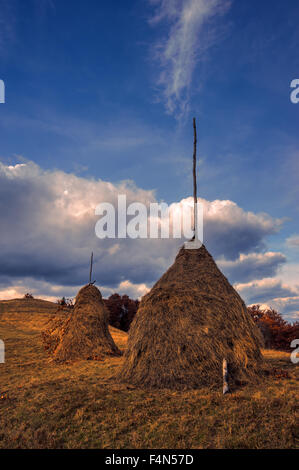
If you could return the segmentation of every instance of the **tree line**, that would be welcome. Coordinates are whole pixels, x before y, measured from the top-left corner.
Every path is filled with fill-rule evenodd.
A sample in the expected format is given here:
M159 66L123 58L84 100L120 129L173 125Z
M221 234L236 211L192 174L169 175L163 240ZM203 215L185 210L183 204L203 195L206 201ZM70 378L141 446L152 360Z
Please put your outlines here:
M261 309L259 305L255 305L247 308L249 313L261 331L264 339L266 349L273 349L289 351L291 342L295 339L299 339L299 322L290 323L285 320L280 313L273 309Z

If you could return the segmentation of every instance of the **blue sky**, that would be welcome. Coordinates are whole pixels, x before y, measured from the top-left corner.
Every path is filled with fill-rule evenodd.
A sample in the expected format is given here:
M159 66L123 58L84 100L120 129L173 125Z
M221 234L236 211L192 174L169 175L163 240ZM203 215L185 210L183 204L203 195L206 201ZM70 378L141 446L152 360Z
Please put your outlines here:
M192 117L197 116L199 139L199 195L207 201L224 200L234 202L243 212L265 213L274 220L281 219L280 229L264 233L258 250L249 244L247 253L263 256L270 251L286 256L284 263L278 261L265 278L260 275L244 282L233 279L247 303L257 301L277 306L289 314L287 302L272 299L292 299L291 315L299 311L298 188L299 167L298 134L299 106L290 102L290 82L299 76L299 4L294 0L266 2L242 0L228 2L223 0L163 0L114 1L0 0L0 77L6 84L6 103L0 105L0 160L5 167L34 161L36 180L49 175L50 182L55 170L78 178L83 185L100 179L116 185L123 180L133 180L138 191L155 191L155 198L171 203L191 195ZM2 263L10 274L8 279L3 271L2 296L15 292L39 282L48 283L41 294L53 297L53 279L38 271L26 272L15 261L13 269L4 257ZM21 191L25 186L3 172L2 200L13 202L9 220L2 216L15 234L17 223L13 211L22 212L22 198L10 191L9 183ZM127 265L122 266L122 282L130 282L131 294L137 294L140 285L149 286L171 261L173 253L166 250L165 260L149 280L141 272L139 279L126 279ZM101 276L101 282L107 290L118 287L119 278L116 266L107 284ZM19 233L16 244L26 247L31 236ZM62 289L74 294L66 279L58 268ZM36 201L33 196L26 209L32 214L36 212ZM3 257L12 250L2 237ZM80 269L82 262L78 268L78 286L83 280ZM225 249L218 258L229 259ZM260 295L264 287L273 291ZM285 287L285 296L281 295L281 286ZM34 223L44 225L43 218ZM30 179L30 189L36 184Z

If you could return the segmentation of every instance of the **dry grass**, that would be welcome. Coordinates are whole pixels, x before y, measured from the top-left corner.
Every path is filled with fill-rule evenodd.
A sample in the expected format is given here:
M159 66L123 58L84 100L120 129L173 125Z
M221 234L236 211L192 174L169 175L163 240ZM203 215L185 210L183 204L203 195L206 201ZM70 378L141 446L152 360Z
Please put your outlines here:
M203 245L200 249L192 250L181 249L178 254L174 263L141 301L139 308L130 328L128 347L120 377L123 382L157 388L190 389L205 385L219 388L222 383L222 363L225 358L229 365L229 380L231 388L241 382L255 382L259 379L263 361L260 351L262 341L261 334L248 313L244 303L238 294L218 268L212 257Z
M22 299L6 300L0 301L0 314L7 313L41 313L39 314L48 313L54 313L58 310L59 306L55 303L47 301L40 299L32 299L30 298L26 299Z
M298 366L291 364L288 353L265 351L265 359L271 366L288 372L290 378L266 377L262 385L244 387L223 398L221 391L212 391L206 387L190 391L179 391L167 390L151 391L118 384L113 378L123 362L123 357L110 357L101 362L95 361L81 361L68 365L49 364L41 342L40 332L45 328L52 315L46 314L1 314L0 319L0 338L6 342L6 364L0 364L0 410L0 448L295 448L299 447L298 424L295 413L298 408ZM110 327L111 333L118 347L122 350L126 348L127 334Z

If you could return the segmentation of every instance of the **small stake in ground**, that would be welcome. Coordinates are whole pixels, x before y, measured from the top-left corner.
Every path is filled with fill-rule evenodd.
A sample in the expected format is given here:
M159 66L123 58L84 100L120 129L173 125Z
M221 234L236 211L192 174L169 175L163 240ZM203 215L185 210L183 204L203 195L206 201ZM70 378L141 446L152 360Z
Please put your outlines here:
M228 367L227 360L225 359L223 359L223 394L227 394L229 392L228 377Z

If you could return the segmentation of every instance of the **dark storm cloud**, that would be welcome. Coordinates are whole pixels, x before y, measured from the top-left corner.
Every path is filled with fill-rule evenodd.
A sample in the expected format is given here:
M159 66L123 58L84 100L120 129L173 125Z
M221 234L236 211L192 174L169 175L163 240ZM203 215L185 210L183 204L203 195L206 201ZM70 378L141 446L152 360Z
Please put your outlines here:
M9 279L29 278L58 285L71 286L81 285L88 281L89 260L92 249L95 255L94 276L100 285L110 287L117 286L126 280L134 284L143 283L151 285L173 261L178 248L182 244L183 240L99 240L95 235L94 228L99 216L95 216L95 207L101 202L111 202L117 208L117 194L126 194L128 204L132 202L142 202L147 205L156 200L153 192L139 189L131 181L118 184L84 178L58 171L45 171L31 162L25 164L13 166L0 165L0 218L1 222L0 243L0 276ZM205 218L204 223L205 238L209 240L208 247L214 255L234 260L238 259L241 253L249 253L258 248L264 246L264 238L278 230L281 222L263 214L255 214L244 211L231 201L203 201ZM253 278L258 271L267 273L274 272L278 264L284 261L282 255L276 254L270 261L265 258L262 262L253 258L227 265L227 270L235 278L239 270L242 280Z
M286 257L281 253L275 253L269 252L260 254L254 253L247 255L241 255L236 261L220 260L218 264L228 278L232 283L239 282L247 282L254 279L256 280L275 276L279 267L286 262Z
M204 239L207 240L207 246L212 252L214 256L218 258L222 256L230 260L236 260L242 254L263 251L266 247L265 237L275 233L280 229L282 222L280 219L274 219L265 213L257 214L250 212L246 212L235 203L231 201L217 201L204 201Z

